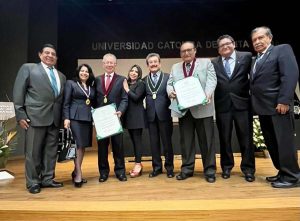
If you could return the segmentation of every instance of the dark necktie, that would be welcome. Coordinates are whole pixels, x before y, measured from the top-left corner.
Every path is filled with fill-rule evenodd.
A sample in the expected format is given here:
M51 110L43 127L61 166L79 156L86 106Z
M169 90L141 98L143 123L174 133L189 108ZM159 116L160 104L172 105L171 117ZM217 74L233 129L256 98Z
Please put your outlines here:
M263 53L259 53L257 56L254 66L253 71L253 73L255 73L258 65L259 65L262 59L263 55Z
M186 66L186 71L188 75L189 75L189 74L191 67L191 63L187 63Z
M225 59L225 64L224 65L225 71L229 78L231 75L231 73L229 61L230 57L226 58Z
M107 91L111 82L111 76L109 73L106 78L105 87L105 88Z
M58 95L58 88L56 79L53 69L53 67L47 67L49 68L49 72L51 81L51 85L54 92L56 98Z

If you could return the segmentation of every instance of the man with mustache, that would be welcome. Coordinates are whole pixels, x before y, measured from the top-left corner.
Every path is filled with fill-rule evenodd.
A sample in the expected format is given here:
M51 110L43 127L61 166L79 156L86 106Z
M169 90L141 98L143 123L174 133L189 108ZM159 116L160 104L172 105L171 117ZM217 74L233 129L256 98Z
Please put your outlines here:
M150 72L144 79L146 86L146 109L149 131L151 149L152 157L152 163L153 171L149 175L150 178L155 177L162 173L161 145L160 139L162 140L164 156L165 156L165 162L164 166L167 172L167 177L170 178L174 177L174 171L173 173L174 166L173 162L174 156L172 145L172 136L173 128L171 114L169 107L170 103L166 90L167 82L169 78L169 74L163 73L160 69L161 67L159 54L154 53L150 53L146 58L146 62Z
M252 106L255 114L259 115L262 130L266 145L270 154L273 163L278 172L275 176L266 177L266 181L271 183L271 186L275 188L285 188L300 187L300 171L298 163L296 147L294 141L294 117L293 108L294 94L299 75L299 71L296 59L291 46L287 44L276 45L272 45L272 40L273 36L271 32L270 28L264 26L255 28L251 33L252 42L254 49L257 53L257 57L253 62L250 77L250 85Z

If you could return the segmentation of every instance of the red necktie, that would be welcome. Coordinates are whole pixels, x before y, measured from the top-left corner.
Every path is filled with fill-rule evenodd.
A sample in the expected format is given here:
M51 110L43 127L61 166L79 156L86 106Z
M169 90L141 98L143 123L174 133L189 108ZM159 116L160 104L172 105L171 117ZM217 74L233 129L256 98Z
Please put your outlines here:
M106 90L108 90L108 88L111 82L111 81L110 77L112 77L108 74L106 78L105 87Z

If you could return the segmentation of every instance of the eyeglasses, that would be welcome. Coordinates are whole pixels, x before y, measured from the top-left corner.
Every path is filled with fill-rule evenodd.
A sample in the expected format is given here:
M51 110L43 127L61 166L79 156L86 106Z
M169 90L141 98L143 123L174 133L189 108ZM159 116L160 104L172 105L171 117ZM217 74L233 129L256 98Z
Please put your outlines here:
M229 42L219 45L218 49L219 48L223 48L223 47L231 45L233 42L231 42L233 41Z
M116 65L116 62L106 61L104 62L103 63L103 64L108 65Z
M186 53L191 54L195 48L189 48L191 49L181 50L180 52L181 54L185 54Z

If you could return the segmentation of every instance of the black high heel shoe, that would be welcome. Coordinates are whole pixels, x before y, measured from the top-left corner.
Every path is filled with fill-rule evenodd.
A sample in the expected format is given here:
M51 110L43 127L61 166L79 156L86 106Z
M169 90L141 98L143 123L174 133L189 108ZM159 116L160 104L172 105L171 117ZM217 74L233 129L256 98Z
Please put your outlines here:
M71 175L72 179L72 182L75 183L74 178L75 180L76 174L74 170ZM81 183L82 182L83 183L87 183L87 180L83 178L82 179Z
M79 188L81 188L83 183L83 181L78 182L74 181L74 187Z

